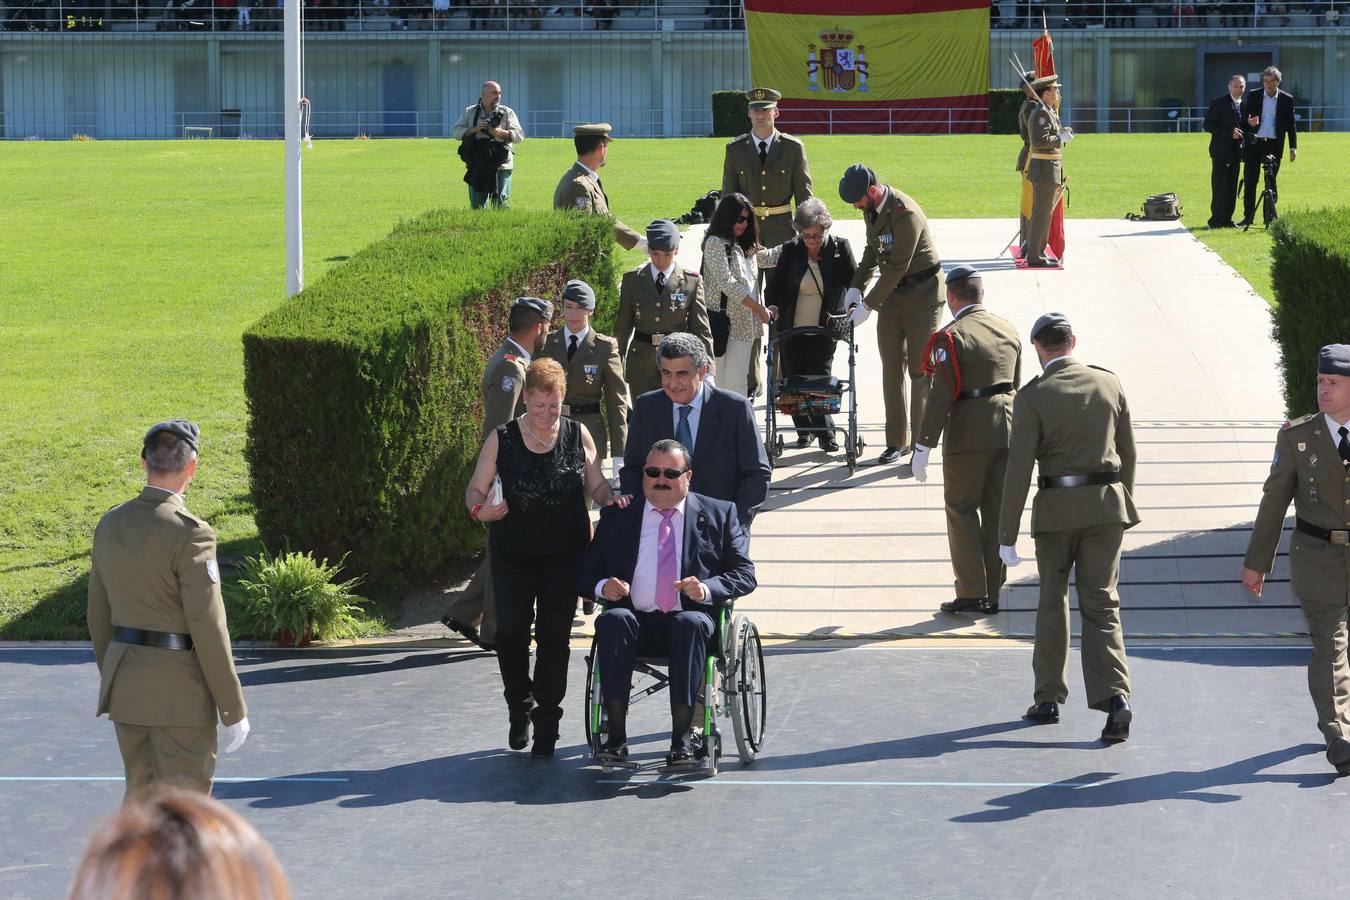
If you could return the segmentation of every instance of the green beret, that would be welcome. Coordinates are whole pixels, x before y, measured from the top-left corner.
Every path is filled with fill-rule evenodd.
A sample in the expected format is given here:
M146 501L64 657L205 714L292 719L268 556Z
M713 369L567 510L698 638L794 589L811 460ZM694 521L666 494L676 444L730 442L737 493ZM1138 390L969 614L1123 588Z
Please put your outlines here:
M869 187L878 183L875 173L869 168L861 164L856 164L849 167L845 172L839 183L839 192L841 199L850 204L856 203L864 197Z

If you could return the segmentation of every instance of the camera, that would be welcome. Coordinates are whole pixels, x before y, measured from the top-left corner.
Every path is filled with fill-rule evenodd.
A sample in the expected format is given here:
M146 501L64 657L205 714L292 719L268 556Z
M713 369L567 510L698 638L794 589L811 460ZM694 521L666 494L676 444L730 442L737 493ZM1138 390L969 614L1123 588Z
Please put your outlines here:
M491 130L500 127L504 117L503 111L497 108L492 115L481 123L485 133L490 133Z

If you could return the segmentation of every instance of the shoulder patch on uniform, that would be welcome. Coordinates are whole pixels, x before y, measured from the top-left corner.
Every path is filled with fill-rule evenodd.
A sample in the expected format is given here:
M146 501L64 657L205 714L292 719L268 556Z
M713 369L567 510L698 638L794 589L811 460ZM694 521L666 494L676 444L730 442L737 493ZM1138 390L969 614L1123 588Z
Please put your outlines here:
M514 391L518 380L513 376L504 376L501 381L501 389L505 392L510 392Z
M945 362L948 357L947 349L939 347L935 352L935 357L938 362Z
M207 560L206 567L207 575L210 581L214 583L219 583L220 579L218 564L215 559Z
M503 359L506 361L514 361L518 358L516 355L508 352L503 355Z
M575 202L575 207L578 209L583 209L587 208L589 201L587 197L583 196L584 197L578 197Z

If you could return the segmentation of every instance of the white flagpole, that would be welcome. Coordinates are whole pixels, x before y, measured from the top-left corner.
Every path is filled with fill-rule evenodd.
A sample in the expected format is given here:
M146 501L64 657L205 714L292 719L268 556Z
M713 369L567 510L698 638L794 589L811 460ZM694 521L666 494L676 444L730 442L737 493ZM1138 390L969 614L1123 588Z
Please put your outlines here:
M284 94L282 106L284 120L286 270L286 295L288 299L301 291L304 285L301 192L301 102L302 95L301 72L301 0L284 0Z

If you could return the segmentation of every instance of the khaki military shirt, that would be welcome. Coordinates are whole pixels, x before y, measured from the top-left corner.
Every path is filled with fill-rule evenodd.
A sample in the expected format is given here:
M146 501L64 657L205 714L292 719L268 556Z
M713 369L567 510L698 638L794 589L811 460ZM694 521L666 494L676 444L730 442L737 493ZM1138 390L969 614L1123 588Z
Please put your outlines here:
M576 209L607 216L611 215L607 197L597 177L578 161L564 175L555 189L553 208L561 210ZM614 227L616 241L626 249L634 249L641 235L616 219Z
M496 428L516 418L524 412L524 400L523 395L526 370L531 360L514 341L508 337L489 360L485 368L482 384L484 415L479 443Z
M97 711L122 724L164 727L208 727L219 721L231 726L248 714L235 668L221 593L215 536L210 526L187 511L180 495L147 485L136 498L108 511L95 529L88 597L87 618L101 682ZM185 651L123 643L112 638L116 626L192 636L193 650Z
M1033 182L1050 182L1056 184L1062 183L1062 170L1061 159L1037 159L1036 154L1053 154L1057 157L1062 154L1062 126L1056 113L1044 103L1039 103L1030 116L1031 157L1028 161L1027 171L1029 180Z
M938 266L940 259L923 209L913 199L886 185L886 197L876 210L864 212L867 244L850 286L862 290L874 274L880 270L878 281L863 299L872 310L879 310L905 277Z
M622 455L625 446L630 405L618 344L615 338L598 334L592 326L578 341L576 351L569 362L567 355L568 341L564 328L551 332L540 357L554 359L563 367L568 379L562 414L585 424L590 430L600 458ZM575 407L599 405L602 401L608 426L607 433L599 414L580 414ZM606 453L607 435L612 449Z
M1023 142L1017 158L1017 172L1025 172L1031 146L1031 115L1039 106L1040 102L1027 98L1022 104L1018 112L1019 133Z
M1109 484L1038 489L1032 508L1031 533L1036 534L1117 523L1130 527L1140 522L1132 497L1136 459L1130 414L1118 377L1111 372L1066 358L1023 386L1015 397L1009 455L1000 520L1000 545L1015 544L1034 464L1042 477L1117 471L1120 481Z
M655 347L665 335L674 332L688 332L703 340L711 357L713 346L710 326L699 273L686 271L677 262L664 288L658 293L651 265L649 261L623 274L621 281L619 308L615 324L619 350L626 355L640 343ZM638 337L638 333L651 336L647 338Z
M722 189L723 196L738 191L750 200L760 218L761 243L768 247L790 240L794 232L791 223L791 217L797 205L812 196L812 182L804 146L798 138L775 131L764 163L760 161L757 141L752 132L743 135L726 144Z
M957 399L956 392L988 387L1007 382L1015 387L1020 383L1022 342L1012 324L979 304L962 310L959 316L940 330L932 345L931 365L934 371L918 442L931 449L946 433L943 442L944 453L1008 448L1009 444L1014 396L1012 392L975 398Z

